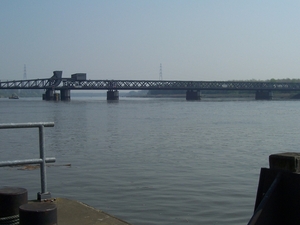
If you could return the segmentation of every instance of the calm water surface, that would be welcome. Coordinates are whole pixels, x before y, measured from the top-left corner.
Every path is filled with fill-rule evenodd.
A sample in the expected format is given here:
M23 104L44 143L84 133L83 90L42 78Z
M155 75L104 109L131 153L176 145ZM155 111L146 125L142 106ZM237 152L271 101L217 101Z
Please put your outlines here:
M33 98L15 100L0 99L0 123L35 122L55 122L55 128L45 128L46 155L57 159L55 165L47 168L48 189L54 197L64 197L79 200L136 225L203 224L247 224L253 212L260 169L268 166L268 156L274 153L292 151L298 151L300 122L299 117L300 101L224 101L220 100L193 102L187 102L183 99L146 99L122 98L116 103L107 102L104 98L74 98L69 102L48 102ZM38 130L33 128L22 130L0 130L1 160L36 158L38 154ZM22 170L18 168L0 168L1 186L20 186L28 189L30 198L36 198L36 193L40 191L39 170ZM71 162L71 167L63 166Z

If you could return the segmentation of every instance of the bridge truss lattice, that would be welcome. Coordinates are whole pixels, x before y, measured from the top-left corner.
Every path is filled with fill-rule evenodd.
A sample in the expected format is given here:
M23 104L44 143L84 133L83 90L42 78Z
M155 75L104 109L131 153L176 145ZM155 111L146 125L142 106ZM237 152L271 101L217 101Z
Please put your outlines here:
M80 81L67 78L56 79L52 78L48 79L43 79L8 81L0 82L0 89L53 89L60 90L64 89L75 90L258 90L281 91L300 91L300 83L278 82L260 82L256 81L250 82L228 81L177 81L155 80L84 80Z

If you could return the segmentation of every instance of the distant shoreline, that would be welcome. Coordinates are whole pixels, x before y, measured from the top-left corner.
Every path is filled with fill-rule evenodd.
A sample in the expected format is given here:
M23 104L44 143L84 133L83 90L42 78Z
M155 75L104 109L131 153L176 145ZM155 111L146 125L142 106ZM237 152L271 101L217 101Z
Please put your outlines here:
M187 96L184 94L172 94L168 93L164 94L149 94L145 92L136 92L132 91L130 92L120 92L120 97L137 98L184 98ZM217 99L215 98L223 99L227 99L231 98L236 99L240 98L253 99L255 98L255 93L248 93L250 92L244 93L229 93L223 92L225 93L201 93L200 97L203 99L207 98L212 99ZM286 92L273 92L273 99L300 99L300 93L294 92L290 93ZM80 92L72 93L71 91L71 98L74 97L106 97L106 92L86 92L78 93ZM28 91L30 92L23 92L17 93L19 97L23 98L30 97L41 97L42 99L42 92L32 92ZM0 94L0 98L6 98L17 92L5 92L7 93L2 93Z
M251 94L247 93L248 94L201 94L200 97L203 98L217 99L218 98L223 99L221 98L227 99L231 98L236 99L241 98L254 99L255 97L255 93ZM187 97L183 94L172 95L168 94L164 95L165 94L161 94L159 95L133 95L127 96L129 95L124 95L124 97L128 97L145 98L183 98ZM290 93L273 93L273 99L300 99L300 94Z

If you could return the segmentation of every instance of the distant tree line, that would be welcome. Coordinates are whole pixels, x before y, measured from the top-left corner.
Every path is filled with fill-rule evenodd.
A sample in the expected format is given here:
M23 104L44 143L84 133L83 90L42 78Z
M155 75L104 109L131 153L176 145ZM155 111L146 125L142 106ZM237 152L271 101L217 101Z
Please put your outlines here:
M275 82L290 83L300 83L300 79L294 79L296 78L290 79L291 78L280 79L276 79L272 78L272 79L266 81L271 82Z
M6 89L1 89L0 92L0 97L3 98L7 98L12 95L16 95L20 97L41 97L44 92L44 90L36 89L38 90L33 89L29 90L25 90L21 89L20 90L16 89L12 90Z
M285 83L300 83L300 79L293 78L293 79L288 78L278 79L270 78L272 79L264 80L253 79L249 80L231 80L229 81L240 82L275 82L280 83L278 82Z
M201 90L201 94L228 94L232 95L247 94L251 94L254 92L250 90L249 91L245 90L241 91L237 90L212 90ZM180 95L184 95L186 94L186 90L149 90L147 94L148 95L152 96L167 95L174 95L172 96ZM230 81L241 82L263 82L290 83L300 83L300 79L292 79L288 78L282 79L275 79L273 78L269 80L258 80L254 79L248 80L232 80Z
M201 94L203 95L208 94L220 94L224 95L225 94L232 94L236 95L243 94L249 94L254 93L253 91L249 90L245 90L241 91L237 90L201 90ZM149 90L147 94L149 96L153 95L157 96L162 95L183 96L187 95L186 94L186 90Z

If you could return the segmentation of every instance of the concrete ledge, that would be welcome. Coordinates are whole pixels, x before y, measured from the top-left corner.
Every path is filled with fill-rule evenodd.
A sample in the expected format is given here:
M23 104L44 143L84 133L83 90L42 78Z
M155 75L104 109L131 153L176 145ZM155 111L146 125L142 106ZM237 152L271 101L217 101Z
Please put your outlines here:
M270 169L278 169L287 171L295 173L300 173L300 153L292 152L286 152L288 153L283 153L273 154L269 156L269 163Z
M56 203L57 209L58 225L130 225L130 224L117 218L110 215L102 211L96 209L80 202L68 199L62 198L58 198L52 203Z

